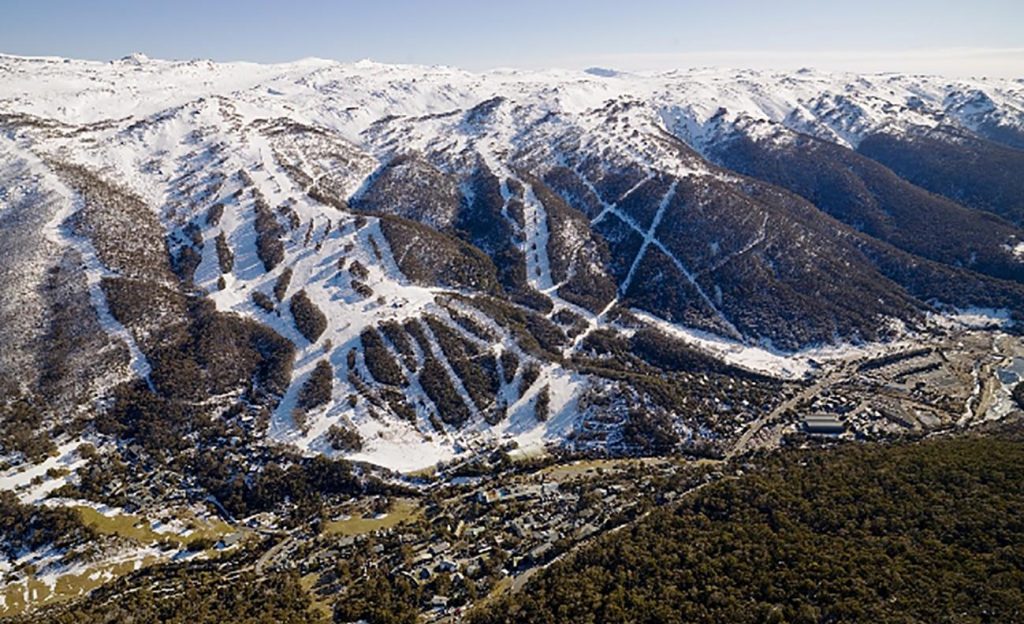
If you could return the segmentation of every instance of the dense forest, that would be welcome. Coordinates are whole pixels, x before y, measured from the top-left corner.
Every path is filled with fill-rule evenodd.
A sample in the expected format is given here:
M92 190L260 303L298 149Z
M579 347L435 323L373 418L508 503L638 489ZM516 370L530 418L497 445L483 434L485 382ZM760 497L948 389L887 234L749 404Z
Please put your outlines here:
M766 460L762 470L708 486L676 508L664 508L622 531L606 536L537 576L523 591L498 600L470 617L475 624L510 622L642 622L646 623L701 622L1020 622L1024 614L1024 448L1018 437L938 439L910 445L863 446L782 454Z

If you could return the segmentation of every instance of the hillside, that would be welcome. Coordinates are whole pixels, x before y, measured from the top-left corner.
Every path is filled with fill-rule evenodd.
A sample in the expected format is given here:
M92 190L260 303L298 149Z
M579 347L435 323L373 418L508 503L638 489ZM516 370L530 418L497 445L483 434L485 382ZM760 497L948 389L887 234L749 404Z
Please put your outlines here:
M613 382L567 365L597 329L630 334L629 310L649 314L696 346L711 335L721 350L746 353L732 363L773 377L800 367L802 350L893 339L893 328L922 329L934 312L983 307L1017 316L1023 307L1021 232L1014 222L1013 187L994 180L1003 195L951 194L866 146L885 135L901 141L941 125L974 139L945 141L943 148L1017 159L1012 133L1022 126L1016 89L1010 81L953 82L927 78L700 70L647 74L506 71L475 74L450 69L312 60L273 66L139 59L106 63L3 57L3 174L6 178L7 290L27 293L5 316L6 363L0 374L37 402L84 409L118 383L141 377L163 396L228 406L244 393L251 423L265 420L269 438L328 453L326 433L333 425L365 440L355 457L397 468L418 468L455 455L455 447L478 437L534 444L563 439L585 418L575 407L583 393ZM296 410L297 398L318 362L329 362L334 372L330 401ZM246 366L211 379L212 344L255 350ZM490 354L484 377L467 378L456 352ZM555 419L531 424L535 397L549 387ZM76 365L85 349L110 361L104 368ZM68 319L57 312L72 299L86 308ZM385 336L369 351L361 339L372 329ZM964 97L984 93L988 109L966 105ZM163 360L190 340L188 360ZM242 384L257 368L275 379ZM55 272L54 253L67 255L62 274ZM135 302L161 302L143 313ZM216 332L200 338L200 325Z
M494 622L897 622L942 621L955 614L959 621L1008 623L1024 616L1023 575L1018 559L1022 528L1016 520L1024 501L1020 485L1024 461L1019 437L1011 439L938 439L913 445L875 448L851 447L766 458L766 467L754 474L709 486L675 508L660 510L619 532L605 536L536 576L522 591L490 605L468 619L479 624Z
M139 568L220 557L245 574L239 551L269 557L351 512L373 518L396 505L436 509L445 501L417 502L431 487L450 492L550 459L672 457L719 462L804 440L809 416L834 418L843 438L886 440L981 425L1017 413L1011 396L1023 370L1024 244L1018 192L1024 100L1014 80L707 69L652 73L499 70L474 74L453 68L305 60L277 65L157 60L138 55L108 62L0 56L0 290L0 488L10 493L5 518L73 527L73 540L46 531L5 537L3 615L76 596ZM536 548L571 542L532 534L501 546L517 561L456 588L459 601L534 569ZM410 563L386 549L373 554L393 572ZM325 586L353 590L346 582L317 571ZM595 513L608 528L622 519Z

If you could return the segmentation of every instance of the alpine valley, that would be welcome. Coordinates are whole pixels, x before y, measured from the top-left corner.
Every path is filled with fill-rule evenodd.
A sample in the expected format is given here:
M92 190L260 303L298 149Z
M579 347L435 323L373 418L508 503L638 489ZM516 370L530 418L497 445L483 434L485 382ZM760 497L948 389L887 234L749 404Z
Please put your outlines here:
M776 449L813 455L870 441L893 445L1009 428L1020 420L1024 372L1024 80L701 69L657 73L497 70L477 74L450 68L307 60L277 65L156 60L137 54L110 62L0 55L0 615L27 621L73 622L190 621L446 621L516 594L531 576L615 530L706 487L745 487L744 472L782 470Z

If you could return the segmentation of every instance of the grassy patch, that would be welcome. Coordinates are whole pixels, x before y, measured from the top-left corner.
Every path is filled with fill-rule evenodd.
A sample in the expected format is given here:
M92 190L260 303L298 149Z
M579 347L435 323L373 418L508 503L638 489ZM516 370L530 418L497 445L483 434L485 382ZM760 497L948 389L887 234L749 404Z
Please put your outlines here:
M170 532L162 533L154 530L149 520L138 516L127 514L105 515L93 508L86 506L77 506L73 508L80 514L83 523L104 535L114 535L146 544L152 544L164 541L177 542L181 547L198 540L216 540L235 531L231 526L220 520L200 520L193 517L178 517L184 524L193 528L192 532L185 536Z
M664 458L611 458L609 459L595 459L575 461L571 463L552 465L541 470L540 474L557 481L569 479L581 476L592 476L599 470L605 471L618 472L640 464L650 465L663 464L671 460Z
M52 586L34 577L11 585L0 591L4 603L0 607L0 617L7 617L19 614L27 609L58 601L81 597L100 586L142 567L148 566L157 561L157 557L151 555L140 559L91 566L79 572L60 575ZM199 540L213 542L236 531L233 527L218 519L200 519L186 512L174 517L193 530L186 536L170 533L162 533L153 529L149 520L143 517L129 514L104 515L92 507L75 505L74 510L78 513L83 523L102 535L115 536L134 541L142 545L152 545L164 542L172 542L182 549Z
M19 614L30 608L81 597L100 586L114 579L125 575L140 567L149 566L157 560L155 556L147 556L139 560L133 560L97 565L86 568L79 572L60 576L52 587L39 579L32 578L10 585L2 590L0 594L3 598L3 603L0 607L0 617L11 617Z
M433 478L437 473L437 467L433 465L428 467L404 473L406 476L414 478L420 477L427 478Z
M311 573L304 576L299 579L299 583L302 589L308 594L312 601L311 608L322 616L323 621L327 622L333 620L333 610L330 602L317 595L314 589L320 577L318 573Z
M421 511L417 502L410 499L397 499L392 504L388 512L384 517L376 518L353 517L345 520L327 522L324 532L330 535L352 536L364 534L381 529L389 528L414 519L420 515Z

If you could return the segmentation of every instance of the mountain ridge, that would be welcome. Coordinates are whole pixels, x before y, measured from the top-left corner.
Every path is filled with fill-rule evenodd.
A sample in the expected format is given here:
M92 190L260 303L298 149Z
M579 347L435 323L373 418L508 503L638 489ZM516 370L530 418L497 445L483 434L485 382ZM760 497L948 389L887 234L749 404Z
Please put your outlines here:
M1014 79L950 80L934 77L699 69L654 73L498 70L478 74L450 68L307 60L275 65L141 59L111 63L1 56L4 169L30 193L57 193L72 220L58 227L86 254L77 277L89 282L106 331L132 355L123 375L140 375L158 392L174 383L174 396L198 406L244 400L244 431L331 455L328 428L358 430L367 447L345 455L411 469L466 452L467 443L565 444L602 410L580 408L581 396L608 386L627 391L610 374L604 331L628 337L639 328L673 329L694 348L784 380L809 369L809 350L846 344L873 345L927 330L935 314L990 307L995 319L1024 311L1020 225L988 215L996 192L972 208L908 180L860 149L879 135L896 142L952 124L1017 167L1024 153L1009 144L1024 125L1024 87ZM278 374L278 343L296 353L287 380L202 393L215 346L250 341ZM816 187L772 173L787 168L809 173L812 166L786 155L814 142L830 150L813 164L840 176L846 188L811 175ZM331 401L306 410L298 399L317 366L327 362L335 373ZM171 335L193 358L154 386L152 363L168 355L157 344ZM690 441L696 425L662 396L675 437ZM957 221L976 234L957 248L942 243L942 231ZM45 366L19 363L2 372L8 377L45 375ZM858 188L861 213L827 199ZM917 197L924 218L890 209L906 197ZM621 448L621 431L610 427L593 447ZM8 282L36 289L39 272ZM536 404L548 401L552 419L536 418ZM950 159L967 148L943 138ZM761 151L735 152L740 140ZM45 350L51 337L23 349ZM116 242L142 236L134 249ZM862 176L842 177L855 162Z

